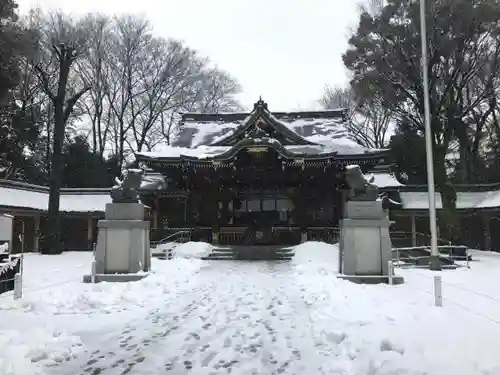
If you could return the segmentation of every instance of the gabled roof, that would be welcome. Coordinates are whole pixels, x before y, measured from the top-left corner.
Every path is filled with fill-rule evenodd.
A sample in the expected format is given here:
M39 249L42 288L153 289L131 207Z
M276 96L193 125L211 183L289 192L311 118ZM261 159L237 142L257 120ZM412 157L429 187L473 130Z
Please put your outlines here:
M270 112L266 103L260 100L254 104L254 110L250 113L184 113L180 123L179 130L171 144L175 147L196 148L200 146L217 146L227 145L228 141L250 130L261 120L279 133L291 139L292 142L284 142L283 145L308 145L315 144L337 146L336 151L342 154L351 154L350 149L357 149L355 153L362 153L366 149L357 143L346 128L347 114L345 109L321 111L281 112ZM233 145L238 142L234 141Z
M255 105L252 113L184 113L179 128L179 132L174 138L171 145L158 145L153 151L136 153L137 160L168 159L213 159L228 152L229 148L241 146L246 139L253 139L255 144L259 144L264 140L270 140L269 144L274 143L278 144L281 151L286 151L295 156L301 155L312 156L316 158L328 157L334 155L359 158L374 157L380 157L387 150L371 149L359 145L350 134L346 125L347 113L344 109L323 111L279 112L271 113L268 109L267 104L260 99Z
M249 136L260 137L270 137L279 141L283 145L316 145L316 143L307 140L302 137L287 127L268 111L267 104L261 99L254 104L254 110L233 133L226 136L220 140L211 144L214 146L233 146Z

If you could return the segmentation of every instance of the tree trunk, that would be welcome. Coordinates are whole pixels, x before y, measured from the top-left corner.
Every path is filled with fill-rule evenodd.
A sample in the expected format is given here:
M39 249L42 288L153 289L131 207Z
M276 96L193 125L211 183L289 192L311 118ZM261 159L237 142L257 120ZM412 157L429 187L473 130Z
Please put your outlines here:
M46 160L45 160L47 167L47 171L50 176L51 166L51 121L53 120L52 107L52 102L49 102L47 108L47 125L46 129L47 133L46 152Z
M441 197L442 205L442 209L439 213L438 218L438 223L440 231L440 238L444 239L453 243L459 243L460 239L458 229L458 219L456 211L456 191L451 181L449 181L445 163L446 150L439 150L436 152L435 163L435 181Z
M60 199L61 181L63 165L62 150L62 146L64 138L65 127L64 120L64 102L55 104L54 121L53 148L51 162L51 168L49 180L49 184L50 188L48 214L49 225L48 248L46 252L50 254L59 254L62 252L60 228L60 216L59 211Z
M60 44L59 48L53 47L59 59L59 72L57 93L53 93L50 89L49 84L47 79L44 80L45 91L48 93L53 105L54 113L53 147L51 161L51 167L49 179L49 195L48 218L49 223L48 230L48 248L44 249L47 254L59 254L62 252L60 228L60 220L59 209L62 174L62 146L64 138L67 118L67 114L65 110L66 94L69 74L74 54L74 49L70 49Z

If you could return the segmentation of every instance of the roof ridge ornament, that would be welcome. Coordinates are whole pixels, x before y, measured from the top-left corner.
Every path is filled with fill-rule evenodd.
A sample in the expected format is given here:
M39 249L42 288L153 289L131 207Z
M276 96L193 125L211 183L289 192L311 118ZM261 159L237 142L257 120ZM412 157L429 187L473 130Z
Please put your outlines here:
M263 102L262 96L259 96L259 100L254 104L254 110L262 109L267 110L268 110L268 106L266 102L264 100Z

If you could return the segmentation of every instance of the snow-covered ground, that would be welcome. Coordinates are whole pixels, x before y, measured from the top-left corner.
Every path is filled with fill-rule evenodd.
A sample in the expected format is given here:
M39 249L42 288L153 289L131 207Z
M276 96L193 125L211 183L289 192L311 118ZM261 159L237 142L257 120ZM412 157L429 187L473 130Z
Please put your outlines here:
M296 256L292 262L258 262L202 261L195 254L206 254L211 247L199 245L189 254L188 244L170 261L153 260L154 274L139 282L118 284L82 284L81 277L90 270L92 253L66 253L56 256L27 255L26 260L23 300L14 302L11 294L0 295L0 375L137 374L143 375L164 373L181 374L357 374L361 375L430 374L500 375L500 254L474 252L471 268L443 272L443 307L434 307L432 278L435 274L425 270L396 270L407 279L404 285L357 285L336 278L337 247L311 241L296 248Z

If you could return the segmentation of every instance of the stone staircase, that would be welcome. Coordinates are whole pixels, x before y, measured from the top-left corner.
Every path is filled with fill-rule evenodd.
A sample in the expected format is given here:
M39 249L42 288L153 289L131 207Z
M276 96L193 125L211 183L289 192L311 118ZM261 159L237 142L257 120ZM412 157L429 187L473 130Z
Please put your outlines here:
M423 267L429 265L431 252L429 247L407 247L405 248L395 248L392 253L394 262L401 258L401 266L412 266ZM455 262L455 260L471 260L471 257L468 253L466 246L453 246L438 246L440 253L439 258L440 264L442 269L455 269L459 267Z
M213 249L212 253L207 256L202 258L204 260L233 260L235 259L235 255L234 250L232 247L228 247L224 248L217 248Z
M272 260L287 261L292 259L293 255L293 250L289 247L266 245L244 245L240 246L233 246L225 248L217 248L208 256L202 259L209 260L240 260L251 261Z

